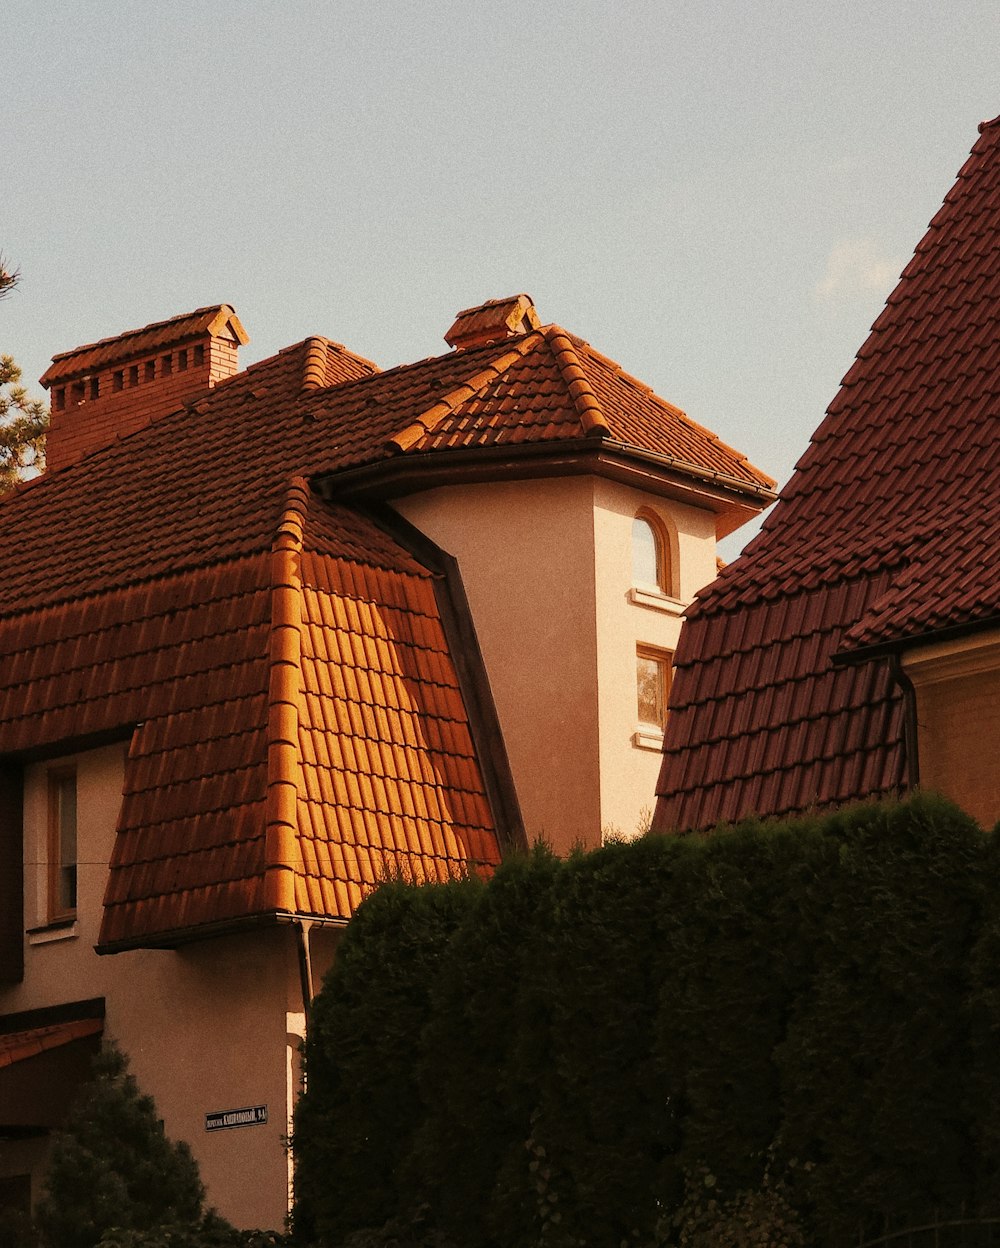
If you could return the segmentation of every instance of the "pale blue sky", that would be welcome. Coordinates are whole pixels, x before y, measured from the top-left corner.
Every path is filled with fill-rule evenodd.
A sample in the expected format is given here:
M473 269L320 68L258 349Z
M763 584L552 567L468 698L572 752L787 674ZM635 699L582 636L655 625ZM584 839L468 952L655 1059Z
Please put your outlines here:
M634 0L560 2L231 0L226 5L189 0L5 0L2 31L11 71L0 89L0 130L6 166L0 203L0 250L23 270L22 288L0 307L0 350L16 355L32 383L55 352L213 302L232 302L252 338L240 357L247 364L311 333L324 333L387 366L436 353L457 309L525 289L543 317L580 334L783 481L976 137L977 122L1000 113L1000 4L995 0L828 0L824 3Z

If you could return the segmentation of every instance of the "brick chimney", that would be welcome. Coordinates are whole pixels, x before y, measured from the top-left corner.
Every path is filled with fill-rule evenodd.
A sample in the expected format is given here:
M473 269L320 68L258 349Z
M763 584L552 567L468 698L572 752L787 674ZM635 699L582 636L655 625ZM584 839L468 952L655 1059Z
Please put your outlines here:
M540 321L531 297L525 294L494 300L459 312L453 325L445 335L445 341L454 348L465 348L484 345L527 333L539 327Z
M231 305L210 306L57 355L40 381L51 393L51 424L47 439L47 469L56 470L180 407L188 399L238 371L237 350L249 340Z

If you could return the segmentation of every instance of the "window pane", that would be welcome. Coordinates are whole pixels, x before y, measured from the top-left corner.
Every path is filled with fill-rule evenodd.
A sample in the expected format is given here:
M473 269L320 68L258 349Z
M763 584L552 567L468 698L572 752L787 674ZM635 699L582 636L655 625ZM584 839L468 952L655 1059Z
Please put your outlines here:
M663 722L663 673L664 665L660 660L642 655L637 655L637 666L638 713L640 722L662 726Z
M51 819L50 864L50 895L55 915L67 914L77 908L77 804L76 777L72 774L55 775L50 782Z
M641 518L636 518L633 522L632 531L633 585L660 588L660 572L659 543L656 535L649 522Z

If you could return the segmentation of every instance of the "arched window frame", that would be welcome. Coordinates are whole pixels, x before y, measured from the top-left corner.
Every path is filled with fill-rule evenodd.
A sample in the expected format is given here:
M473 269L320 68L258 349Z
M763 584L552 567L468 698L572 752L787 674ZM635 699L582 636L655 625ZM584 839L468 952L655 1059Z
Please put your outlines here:
M630 536L632 557L631 580L633 590L640 592L655 592L674 599L680 598L678 547L676 530L656 512L644 507L634 514ZM655 548L656 568L655 583L641 582L635 573L636 557L636 526L638 522L645 523L652 535Z

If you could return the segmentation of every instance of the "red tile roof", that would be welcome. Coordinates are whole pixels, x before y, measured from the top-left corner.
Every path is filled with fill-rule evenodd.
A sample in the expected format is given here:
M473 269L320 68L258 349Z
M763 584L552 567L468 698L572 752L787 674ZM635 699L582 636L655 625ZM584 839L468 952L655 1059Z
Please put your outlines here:
M482 747L490 738L490 700L476 686L476 657L455 653L447 572L395 522L311 494L306 478L472 452L528 440L560 449L569 442L618 440L626 452L661 454L695 474L723 473L754 507L766 498L768 477L570 334L552 327L379 373L371 363L322 338L311 338L207 390L176 412L0 499L0 753L25 754L130 734L123 803L107 889L101 949L176 942L214 927L286 913L344 920L376 881L398 871L418 879L442 879L460 869L491 869L504 846L523 837L498 751ZM177 319L129 336L177 334Z
M1000 619L1000 578L995 574L1000 522L1000 365L1000 119L982 126L980 138L911 260L762 531L691 608L678 651L655 827L697 828L754 813L776 815L890 792L906 783L901 697L881 649L925 641L954 629L982 626Z

